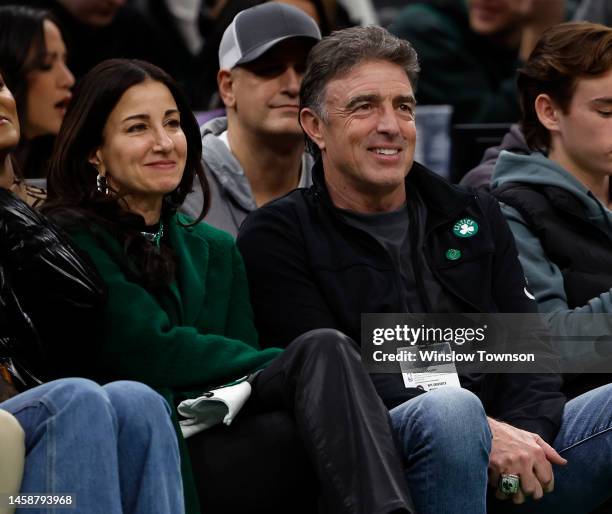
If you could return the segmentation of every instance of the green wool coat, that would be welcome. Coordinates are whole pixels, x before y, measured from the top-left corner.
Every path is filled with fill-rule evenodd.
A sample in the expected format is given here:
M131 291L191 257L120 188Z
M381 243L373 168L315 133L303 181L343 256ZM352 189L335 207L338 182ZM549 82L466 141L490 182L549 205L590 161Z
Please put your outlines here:
M267 365L281 350L274 348L261 350L258 344L243 263L231 236L206 224L184 227L191 220L178 213L166 225L166 239L177 254L177 272L175 282L152 294L137 282L138 271L125 253L121 244L108 232L97 226L71 231L74 242L89 254L108 287L108 300L103 318L103 325L92 331L86 358L89 376L101 382L123 379L140 381L157 390L171 405L180 446L187 513L199 513L198 501L186 447L178 426L175 406L185 398L198 396L202 391L238 378Z

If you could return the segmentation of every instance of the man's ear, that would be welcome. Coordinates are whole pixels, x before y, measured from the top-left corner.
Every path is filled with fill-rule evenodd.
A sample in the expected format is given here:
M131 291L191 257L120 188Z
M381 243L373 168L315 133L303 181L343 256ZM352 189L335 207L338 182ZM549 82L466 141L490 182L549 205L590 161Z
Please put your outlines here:
M540 94L535 98L534 106L536 114L541 124L550 131L555 131L559 129L559 123L558 114L560 109L549 95L545 94Z
M321 152L325 149L325 143L323 135L323 129L324 121L319 116L319 115L309 108L303 108L299 114L300 123L304 132L318 147Z
M217 75L217 79L218 89L220 97L224 104L226 108L233 108L236 102L234 92L234 78L231 70L224 69L220 69Z

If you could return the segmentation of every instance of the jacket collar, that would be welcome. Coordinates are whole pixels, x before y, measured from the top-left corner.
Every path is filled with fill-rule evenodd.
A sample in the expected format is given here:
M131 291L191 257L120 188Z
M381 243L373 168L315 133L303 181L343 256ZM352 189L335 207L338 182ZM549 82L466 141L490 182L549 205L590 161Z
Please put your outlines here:
M405 179L406 197L410 201L410 190L414 188L419 191L420 195L427 207L428 216L427 221L427 232L436 225L452 219L459 215L474 198L474 194L462 187L450 183L445 179L415 161ZM313 189L330 208L335 208L326 186L322 162L319 157L313 168Z
M228 146L219 136L228 129L227 117L223 116L209 120L201 129L203 156L203 161L207 171L215 178L217 186L243 210L247 212L254 211L257 207L250 183L245 173L237 159ZM311 187L311 170L313 162L312 156L304 151L301 162L301 176L297 187Z

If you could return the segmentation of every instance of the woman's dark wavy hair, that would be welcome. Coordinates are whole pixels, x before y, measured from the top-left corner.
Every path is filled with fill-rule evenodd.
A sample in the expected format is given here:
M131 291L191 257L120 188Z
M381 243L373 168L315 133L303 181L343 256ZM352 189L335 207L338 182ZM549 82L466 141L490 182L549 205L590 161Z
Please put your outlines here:
M40 69L46 69L45 62L46 49L44 33L44 21L48 20L59 26L58 22L47 11L14 5L0 6L0 63L2 63L3 77L8 87L11 91L16 101L20 120L22 127L27 116L26 103L28 85L27 76L30 72Z
M547 94L557 103L564 113L568 111L578 80L587 77L594 77L612 69L612 28L604 25L586 22L569 22L553 26L544 32L523 67L519 69L517 83L522 114L521 125L526 141L531 149L546 153L550 146L550 132L540 122L535 109L535 101L539 94Z
M204 192L204 205L200 215L194 224L202 220L209 207L209 196L208 187L201 163L201 140L198 124L184 95L174 80L165 72L153 64L141 60L111 59L99 63L82 78L75 91L56 141L48 172L48 199L43 209L63 224L86 224L101 225L117 237L123 244L126 253L141 273L138 278L145 287L154 288L167 284L173 279L175 268L174 255L171 249L162 243L160 251L139 233L144 227L144 219L139 215L127 211L121 207L118 197L98 192L96 185L97 169L88 161L103 141L103 130L110 115L124 93L130 88L149 80L164 84L172 94L179 110L181 127L187 139L187 155L184 173L178 187L164 198L161 219L166 220L176 211L192 188L193 180L197 177Z
M28 75L31 71L48 69L45 58L47 50L45 43L44 28L45 19L52 22L61 29L57 20L48 11L17 5L0 6L0 60L4 80L15 99L22 132L20 143L12 155L14 167L17 171L29 161L31 147L24 137L23 132L28 114L27 107ZM44 144L50 140L40 140Z

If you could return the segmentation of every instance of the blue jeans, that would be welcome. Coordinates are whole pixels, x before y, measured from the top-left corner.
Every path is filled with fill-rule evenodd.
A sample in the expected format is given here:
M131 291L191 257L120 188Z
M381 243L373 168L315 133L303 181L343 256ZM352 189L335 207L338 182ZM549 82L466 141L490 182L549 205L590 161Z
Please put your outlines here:
M391 410L392 425L401 443L405 460L407 480L418 514L447 514L456 513L485 514L487 510L487 477L488 457L491 445L491 435L483 408L477 396L463 389L447 388L426 393ZM555 490L537 502L530 499L520 506L494 499L489 488L488 514L502 512L521 514L587 514L612 495L612 383L586 393L568 402L565 407L560 430L552 446L569 462L565 467L554 466Z
M74 494L77 508L38 509L19 509L19 513L46 514L109 514L132 513L139 514L184 513L184 504L177 439L171 423L169 407L159 395L143 384L125 381L111 383L102 387L89 380L72 378L53 381L27 391L0 404L0 408L7 410L16 417L26 433L26 463L21 493Z
M484 514L486 510L487 471L491 442L491 434L484 409L478 397L465 389L453 388L441 388L421 395L398 406L390 411L392 425L402 447L407 482L418 514Z
M490 500L490 513L504 512L520 514L587 514L612 496L612 384L607 384L577 397L568 402L565 406L560 430L552 446L569 462L564 466L554 467L555 487L553 492L545 495L539 502L529 500L522 506L499 505L507 503L496 500Z

